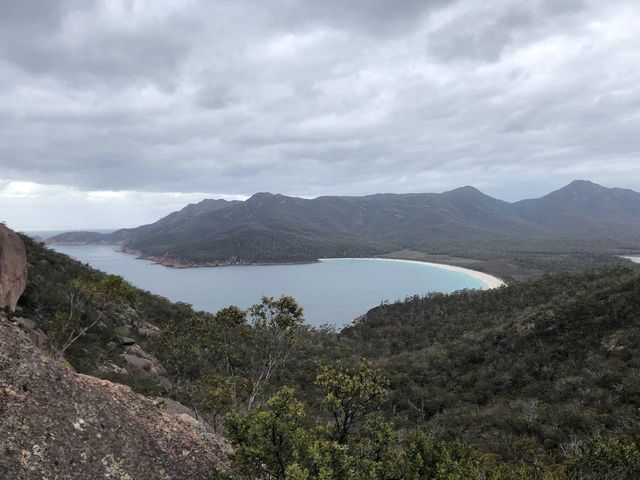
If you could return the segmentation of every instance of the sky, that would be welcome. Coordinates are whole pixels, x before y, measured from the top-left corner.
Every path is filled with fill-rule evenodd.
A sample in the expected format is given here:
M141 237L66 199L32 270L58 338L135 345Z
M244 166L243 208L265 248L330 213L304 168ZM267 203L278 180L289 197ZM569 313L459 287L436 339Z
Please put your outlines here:
M143 0L0 0L0 220L19 230L125 227L148 223L191 202L207 198L244 199L256 192L269 191L295 196L358 195L385 192L439 192L470 184L493 196L510 201L539 196L579 178L640 191L640 3L636 0L278 0Z

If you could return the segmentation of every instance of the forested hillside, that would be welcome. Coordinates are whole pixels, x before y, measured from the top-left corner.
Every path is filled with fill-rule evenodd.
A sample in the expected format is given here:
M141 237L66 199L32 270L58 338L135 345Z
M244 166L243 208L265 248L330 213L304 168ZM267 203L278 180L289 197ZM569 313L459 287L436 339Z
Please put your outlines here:
M67 328L91 327L63 353L79 371L128 384L145 395L171 397L195 409L202 418L232 441L237 449L232 468L239 477L254 478L266 469L277 478L315 478L324 470L330 478L341 478L343 469L354 472L352 478L469 478L600 478L604 471L619 472L617 478L632 478L624 472L640 472L640 456L637 449L640 400L640 272L637 268L607 268L581 274L554 275L485 292L465 291L451 295L434 294L376 307L346 330L314 329L303 324L303 313L293 299L264 299L246 312L233 307L214 314L193 311L188 305L170 303L87 267L26 238L30 267L30 283L21 303L21 315L35 319L47 336L47 348L59 350ZM74 313L77 324L68 325L71 294L82 294L86 300ZM292 441L274 444L262 432L271 427ZM131 351L150 362L149 368L130 368ZM288 470L289 475L278 477L277 472Z
M640 251L640 194L630 190L607 188L586 181L577 181L542 198L511 203L492 198L470 186L439 194L382 194L359 197L319 197L311 200L259 192L244 202L231 202L207 200L174 213L150 225L103 234L72 232L54 237L49 241L65 243L117 243L127 251L149 257L169 266L308 262L324 257L368 256L402 250L409 250L517 265L535 271L563 271L577 264L581 267L597 264L606 256L606 263L615 262L613 255Z
M417 423L444 439L461 439L507 457L532 460L546 454L558 459L594 434L631 440L640 432L640 418L637 413L640 402L640 277L636 270L606 269L580 275L559 275L487 292L465 292L450 296L435 294L373 309L362 320L341 334L363 355L383 362L391 380L391 402L395 417L409 424Z

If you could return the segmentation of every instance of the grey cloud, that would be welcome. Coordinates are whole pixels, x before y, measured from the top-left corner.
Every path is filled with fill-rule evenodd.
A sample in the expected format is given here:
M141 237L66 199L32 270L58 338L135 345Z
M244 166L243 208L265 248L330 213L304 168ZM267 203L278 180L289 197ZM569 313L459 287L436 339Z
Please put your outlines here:
M493 62L497 61L505 49L515 44L530 42L548 35L570 33L565 30L593 14L594 10L581 0L555 0L503 1L498 0L494 2L469 2L461 5L460 14L453 17L428 35L427 40L427 49L430 55L444 62L454 60L473 60Z
M456 3L459 0L407 0L399 2L395 0L379 0L375 1L363 0L330 0L319 2L312 0L296 0L289 2L285 2L287 6L283 8L278 18L286 21L288 26L303 23L322 23L336 28L361 31L373 35L396 35L403 34L415 27L429 13L442 7ZM279 2L271 2L271 8Z
M552 176L568 182L574 174L638 189L640 131L640 42L632 22L640 16L640 8L629 2L590 2L540 0L528 2L464 0L450 1L292 1L284 2L194 2L180 9L154 1L1 2L0 8L0 179L72 186L81 190L128 190L154 192L211 192L246 195L266 189L296 195L361 194L387 190L424 192L473 183L498 196L510 198L549 191Z
M134 81L153 82L171 89L173 77L178 71L180 63L188 53L195 21L178 13L151 20L135 28L128 26L124 17L121 25L104 18L109 5L115 5L119 2L80 1L76 0L41 2L32 0L10 1L0 4L0 51L3 59L34 75L51 77L74 89L92 88L95 83L109 83L111 87L118 87L117 83ZM122 2L122 16L135 15L132 6L137 2Z

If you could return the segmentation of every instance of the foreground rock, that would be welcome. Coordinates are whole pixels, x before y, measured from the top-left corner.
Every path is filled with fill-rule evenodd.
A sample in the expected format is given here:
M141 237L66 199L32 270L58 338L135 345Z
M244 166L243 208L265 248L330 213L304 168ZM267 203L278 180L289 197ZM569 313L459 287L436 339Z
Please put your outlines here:
M3 225L0 225L0 307L7 307L14 311L19 298L25 290L27 279L27 259L25 246L21 238L14 232Z
M36 347L21 329L0 316L0 478L23 479L45 478L84 479L199 479L218 478L217 472L225 468L229 448L220 438L207 432L203 425L188 415L176 413L147 398L132 392L130 388L88 376L77 374L55 362Z

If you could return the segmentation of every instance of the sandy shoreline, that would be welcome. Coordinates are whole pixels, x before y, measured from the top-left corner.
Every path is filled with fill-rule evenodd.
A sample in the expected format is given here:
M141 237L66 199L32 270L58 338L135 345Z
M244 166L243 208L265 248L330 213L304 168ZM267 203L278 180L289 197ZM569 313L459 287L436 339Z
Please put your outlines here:
M431 266L436 268L463 273L476 279L484 283L487 289L494 289L506 285L504 281L492 275L474 270L446 264L414 260L399 259L372 257L367 258L331 258L319 259L320 261L343 260L378 260L409 263Z
M640 256L623 256L620 258L624 258L630 260L635 263L640 263Z
M196 268L212 268L242 266L276 266L312 264L324 261L341 260L376 260L408 263L424 265L465 274L480 281L485 284L486 289L491 289L498 288L507 284L501 279L486 273L458 266L441 263L414 260L378 257L322 258L316 261L283 263L262 263L240 264L194 264L184 265L177 262L168 262L158 257L150 256L145 256L141 252L121 247L113 250L128 255L135 256L137 259L149 261L157 265L163 266L167 268L181 269ZM94 244L71 244L67 243L62 245L78 246L85 245L96 245ZM640 257L622 257L640 262Z

